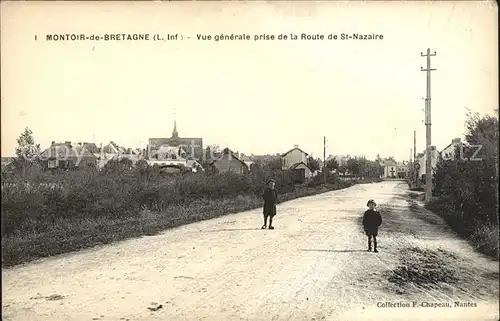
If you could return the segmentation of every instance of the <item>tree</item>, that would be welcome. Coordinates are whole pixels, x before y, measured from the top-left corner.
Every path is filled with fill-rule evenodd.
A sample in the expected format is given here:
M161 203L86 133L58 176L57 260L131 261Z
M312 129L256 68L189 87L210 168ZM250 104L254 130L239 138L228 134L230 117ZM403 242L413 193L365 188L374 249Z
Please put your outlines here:
M13 164L16 169L21 172L23 179L27 179L27 177L31 175L32 171L38 169L42 170L40 166L34 166L39 165L40 145L35 143L32 131L27 127L26 127L17 140L18 145L15 151L17 157Z
M338 167L338 172L341 173L343 174L341 175L346 175L344 174L348 171L347 170L346 166L342 165Z
M144 159L141 159L136 162L135 167L140 171L146 171L149 166L148 162Z
M331 159L329 160L328 160L326 165L327 169L329 169L331 171L339 168L339 165L337 161L335 160L337 159Z
M267 162L266 163L266 164L269 169L276 170L281 170L282 168L282 161L280 157L277 157L272 159Z
M355 158L352 158L347 161L347 169L354 175L358 175L361 173L361 169L359 160Z
M434 184L434 194L444 200L451 213L450 219L453 219L459 231L469 235L474 232L477 227L485 228L489 225L498 227L498 201L497 197L498 187L498 150L499 128L498 118L487 116L481 117L477 114L468 113L466 124L465 146L456 146L455 158L439 159L433 178Z
M465 136L467 142L470 146L471 152L478 151L474 158L479 158L498 163L498 150L499 132L498 127L499 125L498 118L488 116L482 117L478 114L469 112L467 116L466 126L467 132ZM474 155L465 155L469 157Z
M311 170L312 171L314 172L320 170L320 163L315 159L311 156L307 158L307 164Z
M16 154L20 161L21 160L31 162L35 161L38 157L40 153L40 145L35 143L32 131L27 127L26 127L17 140L18 146L16 149Z
M114 158L106 163L103 169L104 171L108 173L119 174L123 174L124 172L132 169L133 163L129 158Z

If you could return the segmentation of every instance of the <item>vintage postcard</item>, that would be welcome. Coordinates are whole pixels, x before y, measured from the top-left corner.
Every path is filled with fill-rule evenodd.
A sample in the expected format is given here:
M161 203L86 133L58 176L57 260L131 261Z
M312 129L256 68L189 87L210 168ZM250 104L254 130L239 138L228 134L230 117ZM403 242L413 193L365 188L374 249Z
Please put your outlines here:
M2 1L1 6L1 123L2 319L15 321L164 320L336 321L341 320L499 320L498 119L498 7L495 1L111 1Z

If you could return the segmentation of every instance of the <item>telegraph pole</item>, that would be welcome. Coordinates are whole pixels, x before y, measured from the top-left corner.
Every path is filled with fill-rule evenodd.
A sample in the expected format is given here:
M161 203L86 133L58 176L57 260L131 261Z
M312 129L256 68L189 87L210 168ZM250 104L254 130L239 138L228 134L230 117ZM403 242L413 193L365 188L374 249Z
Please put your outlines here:
M417 187L419 186L418 181L418 172L416 162L417 162L416 155L416 130L414 130L414 135L413 154L413 164L412 162L414 177L412 178L414 181L415 187Z
M414 139L413 154L413 158L415 162L416 156L416 130L414 130Z
M426 136L426 172L425 195L425 199L426 203L429 202L432 196L432 180L431 151L432 153L431 146L431 71L435 71L437 69L431 69L431 56L437 56L435 51L432 55L430 52L430 48L428 48L426 54L421 53L421 57L427 57L427 66L425 70L422 66L420 71L426 71L427 76L427 80L425 106L425 114Z
M324 150L323 157L324 155L323 163L324 161L323 168L324 177L324 181L325 185L327 182L326 159L326 136L324 136Z

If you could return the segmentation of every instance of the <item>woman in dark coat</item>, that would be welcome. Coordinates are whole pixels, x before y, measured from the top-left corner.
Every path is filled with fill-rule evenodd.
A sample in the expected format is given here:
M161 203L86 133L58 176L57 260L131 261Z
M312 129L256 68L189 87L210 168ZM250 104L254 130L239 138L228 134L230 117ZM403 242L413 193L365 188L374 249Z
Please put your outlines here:
M261 229L266 229L267 225L267 221L269 217L269 229L275 229L272 225L273 218L276 214L276 204L278 200L278 193L275 187L275 182L272 178L268 183L268 187L264 191L263 195L264 203L263 210L264 220L264 224Z

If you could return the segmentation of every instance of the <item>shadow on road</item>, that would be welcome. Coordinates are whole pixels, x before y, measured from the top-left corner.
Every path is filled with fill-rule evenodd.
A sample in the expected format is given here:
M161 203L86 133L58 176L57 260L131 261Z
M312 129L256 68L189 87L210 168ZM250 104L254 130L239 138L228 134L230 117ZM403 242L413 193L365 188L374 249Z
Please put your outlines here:
M351 252L366 252L366 250L336 250L318 249L301 249L298 251L313 252L334 252L338 253Z
M233 231L248 231L257 230L261 230L261 228L236 228L232 229L225 229L211 230L206 232L216 232Z

